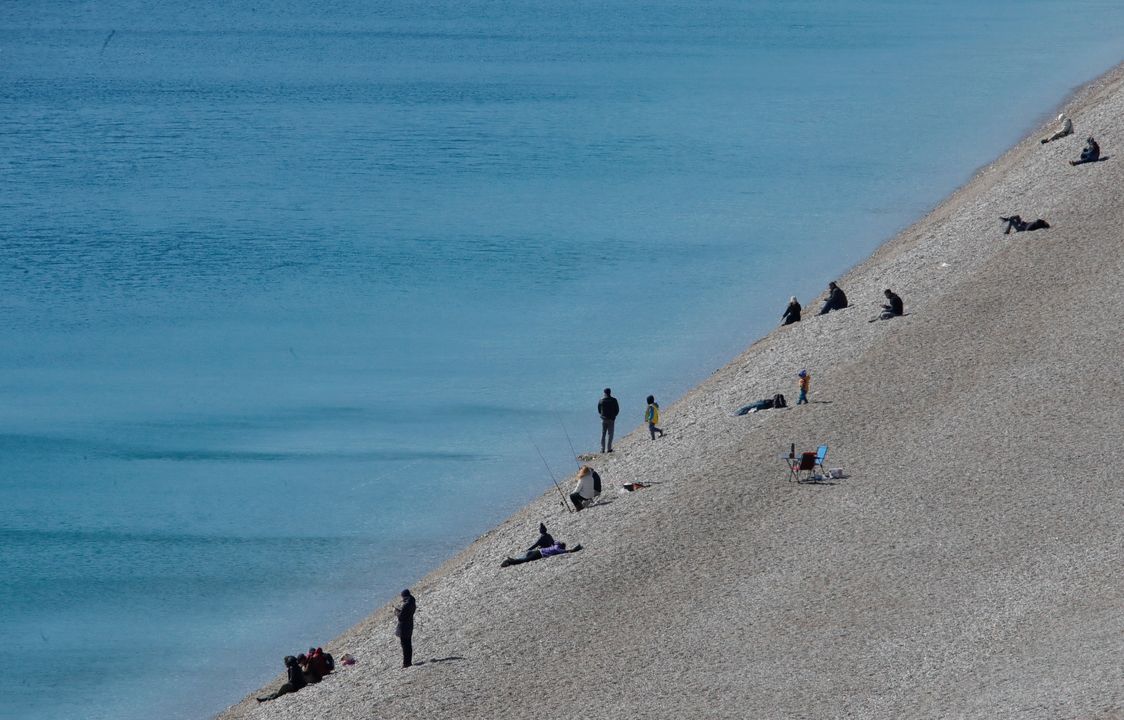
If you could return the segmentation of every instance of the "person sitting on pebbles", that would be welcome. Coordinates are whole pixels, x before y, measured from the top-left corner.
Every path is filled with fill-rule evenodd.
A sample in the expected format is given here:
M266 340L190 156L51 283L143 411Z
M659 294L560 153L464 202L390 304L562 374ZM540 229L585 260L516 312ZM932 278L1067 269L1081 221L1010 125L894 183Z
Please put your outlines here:
M271 694L266 696L257 698L258 703L265 702L273 700L285 694L296 692L308 685L303 671L296 657L290 655L285 657L283 661L286 668L287 676L287 682L282 685L278 690Z
M830 282L828 288L828 296L818 315L823 315L833 311L844 309L848 307L848 300L846 295L842 289L834 282Z
M1081 152L1080 159L1076 161L1070 161L1070 165L1074 166L1085 163L1096 162L1100 159L1100 149L1099 145L1091 135L1087 139L1086 145Z
M574 545L572 548L568 548L566 542L556 542L555 544L547 547L539 548L533 548L519 556L515 557L507 557L501 563L501 568L533 561L544 558L565 554L577 552L583 549L581 544Z
M527 553L532 550L549 547L555 544L555 541L553 537L548 531L544 523L540 523L539 528L539 539L527 549Z
M878 319L885 320L904 315L904 304L901 298L890 289L885 289L884 294L887 299L887 303L882 305L882 311Z
M801 321L802 306L795 296L791 296L788 304L782 316L782 325L787 325L799 322Z
M587 465L583 465L579 470L576 484L574 490L569 496L576 512L593 504L602 491L601 480L599 474Z
M1062 112L1058 117L1058 121L1060 125L1059 129L1054 133L1048 137L1040 139L1040 143L1045 144L1068 136L1074 133L1072 120Z

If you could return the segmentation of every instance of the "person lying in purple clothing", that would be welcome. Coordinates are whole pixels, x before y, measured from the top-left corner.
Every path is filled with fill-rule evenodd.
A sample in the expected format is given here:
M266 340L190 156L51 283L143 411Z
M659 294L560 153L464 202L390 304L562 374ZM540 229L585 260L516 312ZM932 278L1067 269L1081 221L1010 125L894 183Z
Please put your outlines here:
M578 544L569 549L565 542L558 542L550 546L531 549L519 556L513 558L509 557L505 558L501 563L501 567L520 564L548 557L570 553L578 552L582 549L582 545Z

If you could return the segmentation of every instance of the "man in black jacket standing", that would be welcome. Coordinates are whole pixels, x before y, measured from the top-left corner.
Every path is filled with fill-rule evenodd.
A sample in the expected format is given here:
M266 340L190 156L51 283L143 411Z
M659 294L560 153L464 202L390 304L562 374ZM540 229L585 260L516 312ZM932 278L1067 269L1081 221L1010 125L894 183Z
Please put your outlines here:
M408 589L401 591L402 604L394 610L397 617L397 626L394 634L399 637L401 643L403 658L403 668L410 667L412 663L412 644L413 620L416 609L416 601Z
M612 396L610 388L604 388L604 395L600 400L597 407L602 423L601 444L601 452L612 452L612 443L614 435L615 420L619 413L619 405L617 399Z

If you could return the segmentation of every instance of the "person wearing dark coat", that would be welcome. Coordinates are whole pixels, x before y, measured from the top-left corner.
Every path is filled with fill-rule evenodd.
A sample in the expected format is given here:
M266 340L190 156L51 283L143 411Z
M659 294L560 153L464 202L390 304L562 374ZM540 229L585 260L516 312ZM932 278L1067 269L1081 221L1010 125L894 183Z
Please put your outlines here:
M1047 229L1051 227L1048 222L1040 218L1030 222L1024 220L1018 214L1007 217L1000 216L1000 220L1007 224L1004 232L1005 236L1013 230L1017 233L1042 229Z
M601 452L612 452L612 445L614 434L615 420L620 410L618 400L611 395L611 388L604 388L603 396L598 403L597 409L602 422L601 443Z
M324 677L331 673L334 668L334 661L331 655L323 652L322 648L310 648L307 654L307 665L305 668L306 675L313 675L316 679L308 678L309 682L317 682Z
M885 289L884 294L888 301L887 304L882 305L882 312L879 319L888 319L900 316L904 313L904 305L902 299L890 289Z
M1100 149L1099 145L1091 135L1087 139L1086 145L1081 152L1080 159L1076 161L1070 161L1070 164L1075 166L1080 164L1099 161L1100 157Z
M786 309L782 315L782 325L786 325L800 322L802 307L795 296L792 296Z
M540 523L539 530L540 534L538 540L527 549L527 553L532 550L549 547L555 544L555 541L553 537L548 531L544 523Z
M287 672L287 682L282 685L277 691L269 695L257 698L257 702L264 702L276 699L282 695L298 691L307 685L305 678L304 673L296 657L292 656L286 656L283 661Z
M305 654L303 653L297 656L297 662L303 672L306 684L312 684L319 683L323 677L316 669L311 666L311 654Z
M412 667L412 637L414 622L414 615L416 611L416 600L408 588L401 592L402 604L395 609L397 620L395 634L400 640L403 658L403 668Z
M840 310L848 307L848 301L846 296L842 289L838 287L835 282L830 282L828 287L829 291L828 297L818 314L823 315L834 310Z

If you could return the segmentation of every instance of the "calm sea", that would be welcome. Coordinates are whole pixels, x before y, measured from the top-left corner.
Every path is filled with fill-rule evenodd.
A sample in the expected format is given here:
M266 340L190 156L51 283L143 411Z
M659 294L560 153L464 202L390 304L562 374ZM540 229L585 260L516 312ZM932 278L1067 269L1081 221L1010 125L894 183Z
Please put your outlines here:
M0 12L0 635L8 655L0 717L134 720L207 717L279 671L281 655L325 642L550 484L535 443L559 475L572 471L567 431L581 453L597 443L595 401L608 384L622 400L626 427L639 422L647 392L669 402L775 323L790 293L805 300L1017 139L1073 87L1119 60L1124 4L1078 0L647 2L384 2L6 2Z

